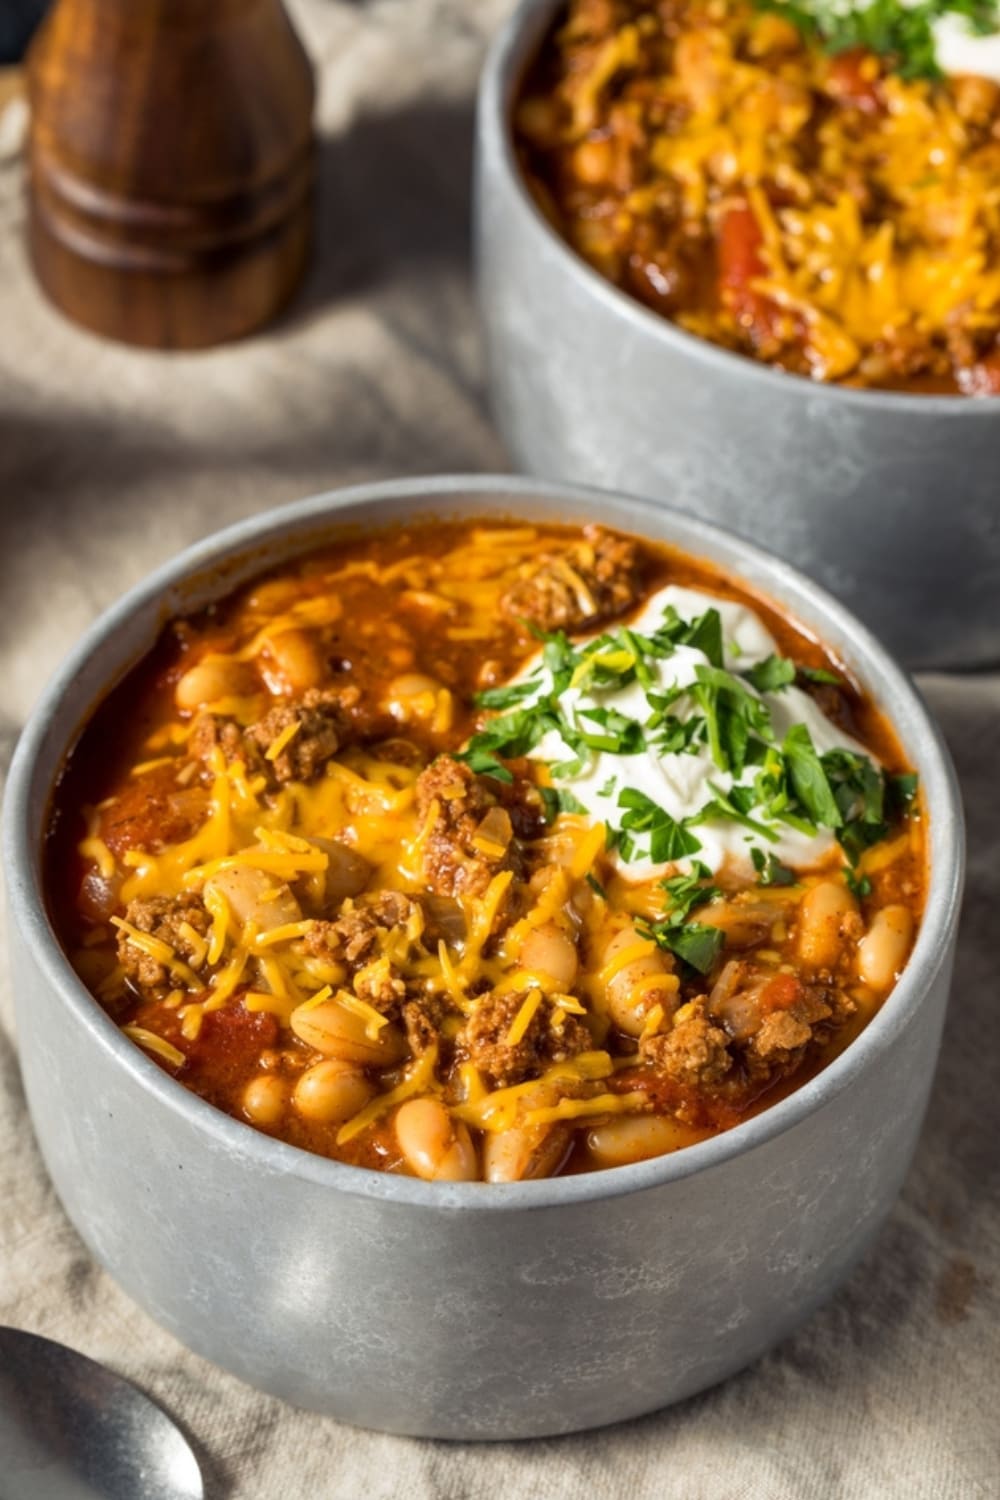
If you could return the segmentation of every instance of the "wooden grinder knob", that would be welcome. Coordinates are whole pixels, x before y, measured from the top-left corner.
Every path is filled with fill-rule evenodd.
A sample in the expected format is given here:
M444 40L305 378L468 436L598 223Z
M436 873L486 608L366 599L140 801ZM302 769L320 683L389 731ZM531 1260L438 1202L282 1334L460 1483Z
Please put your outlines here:
M99 333L134 344L166 348L199 348L239 337L268 321L291 296L304 270L310 240L313 173L313 78L308 59L279 0L58 0L28 54L28 82L31 106L28 189L30 248L37 276L49 296L67 315Z

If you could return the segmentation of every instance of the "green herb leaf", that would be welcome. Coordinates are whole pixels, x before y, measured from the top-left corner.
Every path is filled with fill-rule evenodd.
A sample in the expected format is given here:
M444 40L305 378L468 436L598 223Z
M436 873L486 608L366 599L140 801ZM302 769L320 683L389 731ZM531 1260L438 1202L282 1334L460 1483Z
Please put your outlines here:
M688 874L680 874L661 880L660 885L670 900L667 915L672 923L683 923L694 908L710 901L720 894L719 890L711 881L711 872L703 862L695 860L692 871Z
M690 623L680 639L680 643L700 651L705 655L712 667L722 669L724 664L721 616L717 608L710 608Z
M678 957L702 974L707 974L713 966L725 942L725 934L719 929L699 923L693 923L670 931L666 945Z
M839 0L754 0L755 7L783 16L831 55L860 47L887 58L902 78L940 79L932 22L949 13L965 17L973 34L985 35L997 30L998 12L997 0L881 0L871 0L866 4L855 4L845 9Z
M546 821L550 823L561 813L585 814L588 810L571 792L565 789L548 786L540 786L538 790L542 800Z
M684 923L675 925L669 919L665 922L651 923L637 923L637 929L642 936L652 939L659 947L674 954L699 973L706 974L711 970L725 943L725 935L720 929L699 923Z
M885 801L886 785L883 773L865 756L846 750L833 750L823 755L823 766L833 790L843 820L837 837L853 863L863 851L886 836L888 828L885 818Z
M750 850L751 859L758 876L757 884L764 887L775 886L788 886L796 884L798 877L794 871L780 863L773 851L764 851L753 845Z
M486 750L475 748L471 748L457 754L455 758L464 762L476 774L482 774L491 776L500 781L507 783L513 783L513 774L496 757Z
M688 827L718 818L726 819L740 823L754 833L770 842L776 842L779 836L774 830L749 816L749 809L755 805L754 791L744 786L733 786L728 794L714 783L708 782L712 797L694 815L685 820Z
M696 681L690 692L705 715L708 741L713 760L719 769L739 776L745 767L751 734L764 743L772 738L770 718L766 705L749 691L741 679L723 669L698 666L695 670Z
M890 809L894 813L901 813L911 806L917 795L919 779L916 773L887 774L885 781L885 797Z
M824 765L815 749L807 727L801 723L790 728L781 747L791 787L810 820L817 825L837 830L843 825L844 819L828 779Z
M777 692L790 685L796 680L796 664L790 659L772 654L762 661L755 664L743 674L759 692Z
M527 698L538 693L540 684L532 679L523 682L504 685L485 690L475 695L474 701L477 706L495 710L510 708Z
M619 793L618 806L627 809L621 821L618 846L625 859L630 859L635 852L635 839L630 836L639 833L650 833L649 857L653 863L671 863L697 852L701 847L700 841L685 827L638 789L626 788Z
M630 755L639 753L646 747L642 727L636 720L629 719L616 710L606 708L580 709L578 716L577 727L580 742L588 748L620 755ZM579 719L585 719L599 726L603 733L595 733L579 724Z
M843 687L844 683L842 677L835 673L826 669L799 665L798 670L799 677L816 684Z

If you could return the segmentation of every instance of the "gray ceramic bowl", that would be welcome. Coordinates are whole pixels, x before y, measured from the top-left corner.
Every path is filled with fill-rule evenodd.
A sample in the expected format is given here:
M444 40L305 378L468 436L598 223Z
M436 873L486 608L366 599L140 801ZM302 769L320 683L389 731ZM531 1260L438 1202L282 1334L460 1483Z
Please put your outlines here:
M529 481L477 477L402 481L329 494L247 522L181 555L131 593L88 632L41 700L14 757L6 806L5 857L13 919L11 949L21 1063L36 1135L65 1209L96 1257L139 1304L187 1345L265 1391L361 1425L426 1436L500 1439L559 1433L627 1418L680 1399L739 1369L785 1335L835 1289L870 1243L897 1194L915 1146L934 1068L953 955L964 856L959 798L947 753L915 689L873 639L836 603L783 563L667 506ZM274 1141L215 1110L164 1074L112 1024L75 977L48 923L41 887L40 857L50 793L68 747L97 699L147 650L168 615L202 605L247 577L328 537L341 525L472 513L612 523L714 560L764 591L831 644L880 699L921 777L929 806L932 872L927 914L907 970L884 1008L846 1052L791 1097L732 1131L670 1157L601 1173L499 1186L430 1183L347 1167Z
M824 386L768 368L688 335L606 282L565 244L539 212L526 188L511 145L510 116L520 80L560 5L558 0L526 0L492 45L479 97L476 236L480 311L486 337L490 388L496 421L517 467L543 476L619 488L671 502L761 541L810 573L852 608L911 666L984 665L1000 658L1000 400L911 396Z

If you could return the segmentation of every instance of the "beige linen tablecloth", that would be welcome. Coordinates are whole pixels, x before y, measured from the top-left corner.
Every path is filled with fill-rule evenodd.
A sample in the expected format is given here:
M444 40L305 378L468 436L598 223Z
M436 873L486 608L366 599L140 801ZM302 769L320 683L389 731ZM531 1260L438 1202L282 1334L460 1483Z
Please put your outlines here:
M503 16L507 0L376 0L366 5L300 0L292 7L319 70L322 147L319 253L309 285L289 315L264 338L198 357L159 357L103 344L65 324L38 296L24 260L16 118L0 118L0 763L3 767L41 684L93 616L158 561L225 522L335 484L403 472L502 468L506 460L486 416L467 262L468 176L474 83L485 39ZM1000 927L1000 678L954 676L924 682L957 759L970 819L971 861L957 976L937 1085L915 1165L891 1220L843 1293L759 1365L677 1409L611 1430L551 1442L477 1447L404 1440L356 1431L261 1396L188 1353L144 1316L95 1265L58 1207L29 1129L15 1058L9 980L0 980L0 1319L65 1340L131 1377L176 1417L191 1437L216 1500L530 1497L534 1500L786 1497L1000 1497L1000 991L996 935Z

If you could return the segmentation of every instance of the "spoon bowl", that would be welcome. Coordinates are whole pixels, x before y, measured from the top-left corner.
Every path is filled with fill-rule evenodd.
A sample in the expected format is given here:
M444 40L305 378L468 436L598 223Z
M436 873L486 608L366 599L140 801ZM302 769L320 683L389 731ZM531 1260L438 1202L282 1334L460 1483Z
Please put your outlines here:
M196 1456L175 1423L130 1381L61 1343L21 1330L0 1326L0 1451L3 1455L3 1494L14 1500L150 1500L204 1500L203 1482Z

